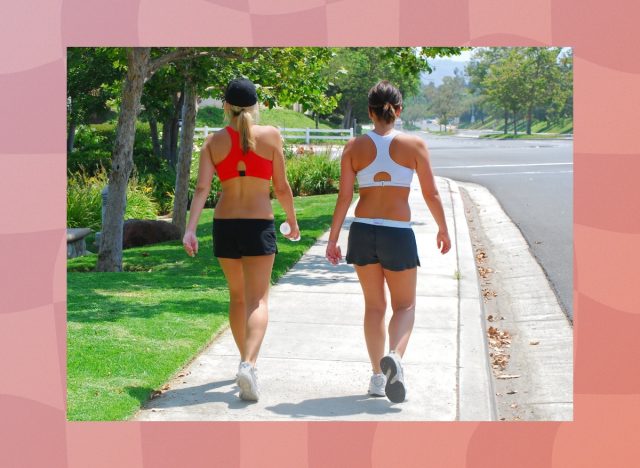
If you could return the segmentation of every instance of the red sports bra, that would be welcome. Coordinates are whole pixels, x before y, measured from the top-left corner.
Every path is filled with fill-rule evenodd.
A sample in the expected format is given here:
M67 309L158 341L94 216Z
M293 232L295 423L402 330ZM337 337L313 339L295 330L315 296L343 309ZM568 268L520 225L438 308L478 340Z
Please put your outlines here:
M273 173L273 162L258 155L250 149L247 153L243 153L240 144L240 137L239 132L227 125L226 129L230 135L232 144L231 149L228 154L219 164L215 165L216 170L221 181L224 181L235 177L246 176L255 177L270 180ZM240 171L236 168L241 160L245 163L246 171Z

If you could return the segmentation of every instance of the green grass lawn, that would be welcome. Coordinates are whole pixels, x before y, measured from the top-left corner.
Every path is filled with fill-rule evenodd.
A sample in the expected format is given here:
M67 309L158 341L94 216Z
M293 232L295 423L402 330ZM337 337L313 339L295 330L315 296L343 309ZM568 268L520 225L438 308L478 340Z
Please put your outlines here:
M67 419L72 420L122 420L131 417L154 390L159 388L182 368L228 324L228 294L223 274L212 252L211 226L213 210L203 210L198 228L199 252L195 258L187 257L179 240L140 248L124 250L123 273L92 273L96 260L95 254L68 260L67 335ZM296 198L295 202L302 238L300 242L290 242L279 235L278 248L272 278L273 283L289 269L330 225L336 194ZM276 225L285 220L279 205L274 203Z
M532 127L532 133L547 133L556 134L573 133L573 119L567 118L554 123L550 123L545 121L541 121L533 122ZM459 127L462 129L484 129L500 131L504 131L504 119L485 119L484 124L479 120L472 124L463 124ZM517 126L518 133L526 133L526 120L520 119ZM509 133L513 134L513 122L510 121L507 129Z
M292 128L315 128L315 121L305 114L288 109L277 108L271 109L265 108L260 109L258 123L264 125L270 125L283 128L285 127ZM196 126L201 127L205 125L212 127L222 127L225 125L224 116L222 109L211 107L206 107L199 110L196 121ZM324 129L335 128L322 121L319 124L319 128Z
M504 139L529 139L533 140L548 139L556 139L564 135L558 134L535 134L529 135L525 133L518 133L516 136L512 133L505 134L501 133L499 134L491 134L481 135L480 138L497 139L503 140Z

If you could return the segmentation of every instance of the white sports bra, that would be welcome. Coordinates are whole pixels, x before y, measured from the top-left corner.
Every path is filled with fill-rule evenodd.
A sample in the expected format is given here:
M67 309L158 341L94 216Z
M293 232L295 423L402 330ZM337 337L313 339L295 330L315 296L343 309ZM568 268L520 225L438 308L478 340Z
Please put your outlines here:
M357 173L357 178L359 187L390 186L405 187L410 187L413 178L414 170L396 163L390 156L389 149L392 139L401 132L394 129L388 134L383 136L376 133L372 130L367 133L374 143L376 147L376 155L373 162ZM391 181L375 181L374 176L381 172L389 173Z

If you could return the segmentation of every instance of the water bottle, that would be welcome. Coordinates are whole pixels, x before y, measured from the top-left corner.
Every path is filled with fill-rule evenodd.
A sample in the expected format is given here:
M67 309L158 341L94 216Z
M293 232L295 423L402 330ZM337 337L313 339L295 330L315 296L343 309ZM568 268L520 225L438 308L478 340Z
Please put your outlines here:
M285 221L285 222L280 225L280 231L283 235L287 236L286 235L290 234L291 230L289 223ZM292 239L288 239L295 242L296 242L300 240L300 235L297 236L299 237Z

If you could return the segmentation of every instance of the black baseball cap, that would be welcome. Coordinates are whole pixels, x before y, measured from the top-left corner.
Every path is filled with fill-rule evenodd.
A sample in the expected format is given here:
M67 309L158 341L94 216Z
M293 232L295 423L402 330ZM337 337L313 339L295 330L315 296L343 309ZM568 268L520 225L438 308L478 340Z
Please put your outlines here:
M255 84L247 78L236 78L229 83L225 92L225 96L224 97L225 101L232 105L240 107L246 107L253 106L258 101Z

